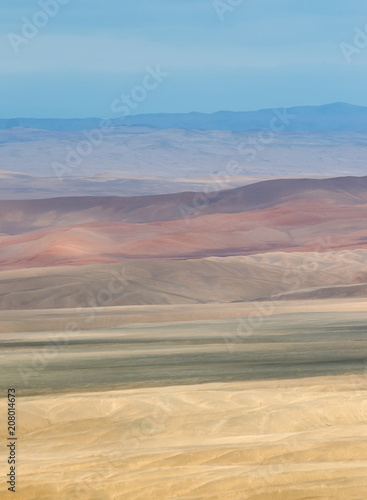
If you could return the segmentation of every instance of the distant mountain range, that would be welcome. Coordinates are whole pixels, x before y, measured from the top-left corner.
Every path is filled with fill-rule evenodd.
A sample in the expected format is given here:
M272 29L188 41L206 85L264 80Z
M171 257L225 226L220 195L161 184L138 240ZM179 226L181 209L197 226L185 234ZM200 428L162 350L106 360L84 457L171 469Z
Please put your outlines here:
M367 132L367 108L343 103L334 103L320 106L308 106L274 110L268 109L246 112L219 111L213 114L197 113L198 112L171 114L167 113L153 114L144 114L112 119L113 126L145 126L159 129L180 128L186 129L243 131L261 129L277 129L293 131L309 131L313 132L332 131L344 131ZM19 127L53 131L90 130L100 127L101 119L97 118L56 119L50 118L46 119L28 118L14 118L12 119L0 119L0 129L7 129L15 127Z

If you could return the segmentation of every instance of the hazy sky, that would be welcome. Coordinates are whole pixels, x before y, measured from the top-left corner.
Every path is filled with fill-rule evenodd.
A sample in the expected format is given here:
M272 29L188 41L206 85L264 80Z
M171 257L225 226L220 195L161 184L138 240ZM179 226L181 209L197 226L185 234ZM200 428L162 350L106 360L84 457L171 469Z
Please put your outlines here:
M41 0L1 0L0 32L0 58L2 73L0 81L0 117L59 117L116 116L116 108L110 107L123 94L136 96L130 101L132 113L234 110L251 110L260 108L329 103L338 100L367 106L367 35L363 35L367 22L367 2L358 0L235 0L42 0L51 8L59 1L55 15L42 14ZM156 68L157 64L166 75L154 90L153 79L148 77L146 67ZM149 82L149 88L144 95L140 86L144 82ZM344 55L341 47L342 43L349 58ZM362 31L355 40L357 27Z

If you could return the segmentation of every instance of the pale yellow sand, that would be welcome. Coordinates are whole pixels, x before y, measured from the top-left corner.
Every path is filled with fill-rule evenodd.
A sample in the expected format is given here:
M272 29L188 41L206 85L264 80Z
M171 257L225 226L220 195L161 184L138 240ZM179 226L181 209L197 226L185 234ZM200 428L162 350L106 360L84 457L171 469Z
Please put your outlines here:
M131 500L208 499L294 500L319 499L362 500L367 498L367 390L365 377L344 376L267 382L248 382L120 391L25 398L18 401L18 493L13 497L22 500L124 499ZM4 437L5 400L1 400L1 437ZM0 459L3 472L6 459L3 446ZM3 479L0 492L2 498L8 498L5 492Z
M247 332L247 320L259 313L258 304L151 306L101 309L93 319L94 330L82 330L74 333L52 353L49 349L52 337L46 328L54 328L60 336L69 321L84 325L85 317L79 310L11 311L2 313L4 331L1 335L0 370L0 436L2 444L0 452L0 498L16 498L20 500L235 500L309 500L314 499L367 500L367 305L364 299L352 300L305 301L280 303L271 308L264 302L264 317ZM6 389L14 384L17 389L17 467L17 494L6 493ZM47 364L35 363L47 351ZM19 367L27 370L30 378L23 379Z

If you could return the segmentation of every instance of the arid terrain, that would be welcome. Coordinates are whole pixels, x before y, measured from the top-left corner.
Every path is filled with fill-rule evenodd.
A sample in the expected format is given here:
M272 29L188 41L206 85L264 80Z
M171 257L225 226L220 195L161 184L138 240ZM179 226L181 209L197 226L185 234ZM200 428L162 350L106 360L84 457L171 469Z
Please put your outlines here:
M366 499L367 495L367 416L366 397L367 333L367 177L343 177L326 179L279 179L223 190L132 196L61 196L53 198L0 201L0 375L2 394L10 387L17 388L18 486L17 497L21 500L91 500L243 500ZM0 407L0 437L6 438L6 400ZM1 463L6 465L6 450L1 449ZM1 497L7 494L2 482Z
M102 133L99 127L100 120L89 121L55 120L53 124L42 120L0 120L0 200L38 199L71 196L140 196L178 193L186 191L202 192L206 189L230 189L258 181L285 178L326 178L350 175L364 176L367 157L366 108L335 106L290 111L290 116L295 117L274 132L268 128L276 116L286 111L282 110L252 113L247 122L240 114L204 116L203 122L197 114L187 115L184 121L167 116L147 126L143 122L128 127L125 123L117 124L106 133ZM228 126L233 119L239 127ZM213 117L214 127L209 123ZM168 119L170 123L161 123Z
M202 259L188 259L128 260L115 264L96 264L81 266L62 266L9 270L0 272L0 284L3 291L0 295L0 310L22 310L135 305L233 303L260 300L282 300L302 297L315 298L367 297L367 249L362 250L331 252L272 252L247 256L213 257Z
M0 500L367 500L367 3L360 0L295 1L291 0L1 0L0 157Z
M73 320L77 325L88 319L72 310L59 311L55 322L53 311L6 312L6 333L2 334L1 378L3 386L14 385L18 388L19 421L18 426L21 483L17 495L21 500L58 499L232 499L362 499L366 490L366 374L367 342L365 338L366 299L340 300L284 302L276 305L262 303L266 316L258 323L259 308L254 304L216 305L212 307L163 306L110 308L97 312L100 321L92 322L94 330L66 332L65 326ZM31 333L19 328L21 320L33 322L58 331ZM5 405L1 405L1 422L5 421Z
M243 255L269 251L304 251L313 252L367 248L367 230L365 222L367 211L367 177L343 177L335 179L315 180L310 179L266 181L235 189L205 193L188 192L177 194L127 198L117 197L69 197L40 200L12 201L0 201L0 263L2 269L119 262L128 259L178 259Z

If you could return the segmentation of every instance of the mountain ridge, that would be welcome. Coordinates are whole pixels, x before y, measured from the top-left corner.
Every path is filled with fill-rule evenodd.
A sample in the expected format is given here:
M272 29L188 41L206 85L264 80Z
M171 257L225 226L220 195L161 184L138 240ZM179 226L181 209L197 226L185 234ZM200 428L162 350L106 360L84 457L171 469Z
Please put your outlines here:
M189 113L162 113L131 115L125 118L111 118L112 127L127 126L144 126L150 128L164 129L177 128L207 130L223 130L240 131L264 129L271 129L274 118L278 119L278 128L290 131L346 131L367 132L367 107L360 106L339 102L317 106L299 106L287 108L269 109L262 109L254 111L219 111L212 113L193 112ZM29 128L52 131L85 130L100 128L103 119L97 117L64 119L60 118L20 118L0 119L0 129L10 129L14 127Z

